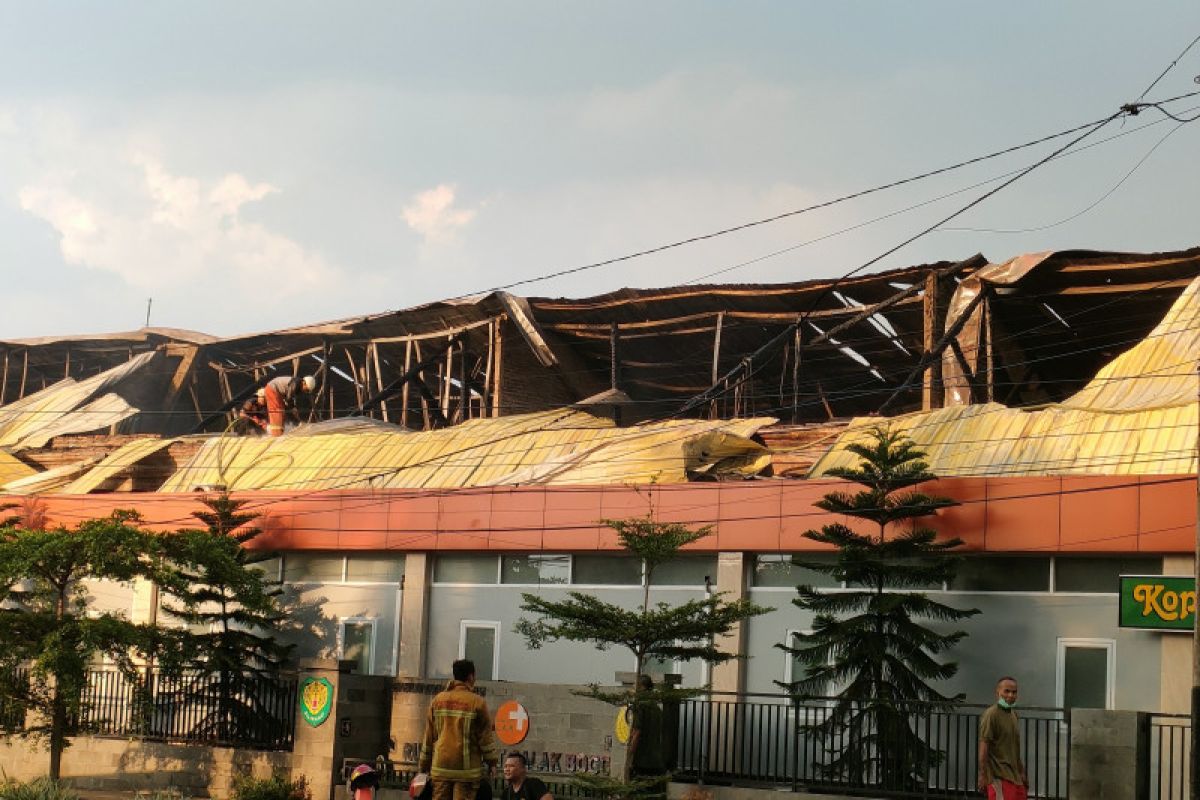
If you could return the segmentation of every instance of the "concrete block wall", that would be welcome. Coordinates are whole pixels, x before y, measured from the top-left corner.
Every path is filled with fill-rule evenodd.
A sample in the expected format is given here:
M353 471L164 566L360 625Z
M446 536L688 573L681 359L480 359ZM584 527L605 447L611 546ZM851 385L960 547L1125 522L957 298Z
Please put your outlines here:
M529 713L529 733L524 741L514 746L500 745L501 750L521 750L530 760L530 771L559 781L574 772L586 771L614 774L623 766L623 747L614 743L614 729L617 713L616 707L573 694L584 687L506 682L486 682L479 684L494 720L497 709L505 702L516 699ZM390 756L393 761L414 764L419 754L419 744L423 735L427 709L435 693L443 688L446 682L425 680L399 680L392 696L391 734L394 746Z
M220 799L229 796L234 776L247 774L264 778L276 771L290 772L293 753L244 750L100 737L74 737L63 755L62 774L75 788L132 792L142 790L177 789L184 795L205 795ZM47 749L32 741L10 736L3 737L0 749L0 767L8 777L24 781L44 776L50 763Z
M1071 716L1070 776L1069 797L1093 800L1146 800L1149 796L1148 757L1149 753L1150 719L1148 713L1084 709L1073 709Z

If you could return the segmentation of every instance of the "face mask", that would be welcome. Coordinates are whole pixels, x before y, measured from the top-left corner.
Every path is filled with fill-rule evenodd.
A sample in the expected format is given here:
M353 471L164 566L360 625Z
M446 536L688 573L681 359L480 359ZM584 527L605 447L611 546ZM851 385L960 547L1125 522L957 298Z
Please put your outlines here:
M1004 709L1009 710L1016 705L1015 701L1011 703L1007 702L1004 698L998 698L997 702L1000 707Z

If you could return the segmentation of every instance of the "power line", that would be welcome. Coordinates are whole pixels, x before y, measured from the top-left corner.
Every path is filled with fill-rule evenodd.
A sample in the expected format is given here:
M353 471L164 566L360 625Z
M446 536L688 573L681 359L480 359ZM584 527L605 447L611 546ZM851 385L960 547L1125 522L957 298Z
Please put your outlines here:
M447 300L458 300L481 294L504 290L578 273L662 252L695 243L712 239L840 204L855 199L916 182L1061 138L1111 120L1107 119L1090 122L1032 140L911 176L768 217L701 234L616 257L550 272L545 274L494 286L490 288L453 297Z
M1143 100L1148 93L1167 75L1190 50L1193 46L1200 42L1200 34L1191 41L1175 59L1169 63L1165 69L1147 87L1138 97L1138 101Z

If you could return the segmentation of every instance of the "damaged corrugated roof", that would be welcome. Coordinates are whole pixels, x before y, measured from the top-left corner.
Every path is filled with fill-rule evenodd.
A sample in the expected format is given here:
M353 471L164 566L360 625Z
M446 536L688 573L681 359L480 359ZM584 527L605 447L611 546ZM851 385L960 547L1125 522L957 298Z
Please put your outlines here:
M620 484L679 483L696 474L744 477L758 473L769 465L768 450L748 437L775 420L767 418L718 422L681 420L618 429L611 421L577 410L557 410L510 417L474 420L445 430L419 432L367 430L320 432L302 428L279 438L221 437L208 442L195 457L163 485L161 491L191 491L198 487L224 486L231 490L310 490L340 488L449 488L503 485Z
M1060 403L1035 410L1020 410L993 403L950 407L923 414L912 414L885 422L908 434L924 452L934 474L950 476L1011 476L1069 474L1194 474L1197 470L1196 358L1200 352L1200 278L1194 278L1163 318L1145 338L1107 364L1082 390ZM857 418L833 449L813 467L810 477L824 476L833 468L854 466L858 460L845 446L863 438L867 429L884 421L877 418Z

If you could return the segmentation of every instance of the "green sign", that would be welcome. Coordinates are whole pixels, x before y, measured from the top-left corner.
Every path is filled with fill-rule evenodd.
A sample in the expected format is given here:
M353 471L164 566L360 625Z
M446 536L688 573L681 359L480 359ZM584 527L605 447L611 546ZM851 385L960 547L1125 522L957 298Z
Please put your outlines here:
M311 726L316 727L322 724L329 716L333 705L333 687L328 679L308 677L302 681L299 688L299 701L302 718Z
M1196 605L1195 579L1190 576L1133 576L1121 575L1120 579L1119 608L1119 626L1123 628L1192 631Z

